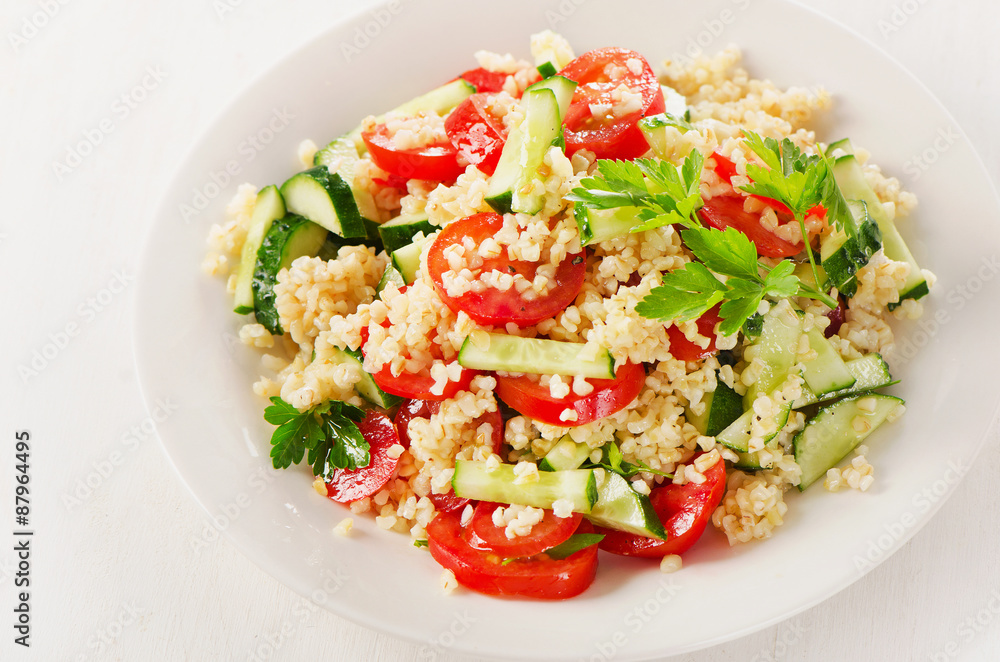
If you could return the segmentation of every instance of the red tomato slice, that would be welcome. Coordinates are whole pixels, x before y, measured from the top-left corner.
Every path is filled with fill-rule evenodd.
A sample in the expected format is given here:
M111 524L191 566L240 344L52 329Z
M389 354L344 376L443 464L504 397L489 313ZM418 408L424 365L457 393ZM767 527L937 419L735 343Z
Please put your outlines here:
M663 112L665 105L659 82L645 58L637 52L620 48L601 48L585 53L568 64L559 74L579 83L564 119L566 154L571 155L580 148L592 151L600 158L635 159L650 149L637 123L643 117ZM607 120L593 117L590 104L614 104L613 92L621 83L642 94L641 109L623 117ZM643 65L638 75L628 68L627 62L633 58ZM613 81L608 72L609 67L625 73L619 78Z
M384 124L380 124L372 131L362 132L362 138L375 164L389 173L405 179L416 179L438 181L454 181L464 170L458 163L456 150L449 141L427 146L419 149L401 150L396 148Z
M490 71L481 67L464 72L457 77L465 80L473 85L478 93L496 93L502 91L508 74Z
M528 557L533 556L564 542L576 531L582 519L581 515L575 513L565 518L556 517L553 511L546 510L543 519L534 525L529 535L507 539L505 528L496 526L493 521L494 511L498 508L507 506L507 504L480 502L475 508L471 523L465 530L465 536L468 543L476 549L493 552L506 558Z
M744 197L737 195L715 196L706 201L698 213L701 218L708 226L721 230L732 226L748 237L755 245L758 255L775 258L791 257L804 250L803 244L792 244L783 240L760 224L760 215L746 212L744 208Z
M605 534L605 538L599 543L601 549L619 555L656 558L671 554L680 554L687 550L699 539L726 490L725 462L721 459L705 472L706 481L701 484L688 483L682 486L666 484L653 488L650 497L653 507L663 524L667 534L667 541L662 541L629 533L597 527L599 533Z
M526 299L513 287L505 292L491 287L479 293L471 291L456 297L448 296L442 278L444 273L450 270L444 251L451 245L463 243L464 238L469 237L478 245L488 237L493 237L503 226L503 217L495 213L481 213L454 222L443 229L430 247L427 260L431 278L440 297L454 311L464 311L479 324L499 326L512 322L521 327L529 326L560 313L574 300L582 287L585 278L586 264L584 253L568 255L557 268L555 276L556 283L546 295L532 300ZM498 257L484 259L482 271L498 271L511 274L520 274L528 280L533 280L539 264L534 262L508 260L505 249Z
M549 388L524 376L514 377L497 377L496 395L508 405L520 413L535 420L562 427L573 427L604 418L620 410L632 402L638 395L644 384L646 374L642 364L627 363L617 368L616 379L587 379L595 388L589 395L581 396L571 392L566 398L558 399L551 397ZM578 414L575 421L560 420L561 412L572 409Z
M336 502L345 503L369 496L379 491L388 481L397 469L398 459L387 456L389 448L400 441L394 423L384 414L374 409L369 409L366 414L366 418L357 425L363 437L369 444L370 462L368 466L351 471L339 469L334 472L327 484L327 496Z
M435 382L428 372L420 374L404 372L397 376L392 374L390 364L387 363L377 372L371 376L382 390L388 393L402 397L426 400L445 400L453 397L460 391L468 390L472 380L479 372L463 368L460 379L454 382L450 381L446 384L440 396L431 392Z
M670 352L675 358L685 361L696 361L714 355L717 350L716 345L715 326L720 320L719 312L721 303L705 312L696 322L700 334L711 339L708 347L704 349L687 339L677 326L672 325L667 328L667 332L670 342Z
M410 399L401 404L395 416L394 421L401 443L406 448L410 448L410 439L408 431L410 421L415 418L421 418L428 419L440 409L440 402L430 400Z
M493 175L505 144L507 132L502 122L494 118L487 109L486 94L474 94L459 104L445 120L445 129L454 147L458 153L459 160L474 165L487 175Z
M542 555L503 564L504 559L495 553L475 549L463 538L460 518L457 514L441 512L427 526L429 549L434 559L442 566L453 571L458 581L470 589L484 594L525 597L554 600L574 597L588 588L596 575L598 558L596 545L592 545L562 560L554 560ZM578 533L593 532L593 527L584 520L577 529Z

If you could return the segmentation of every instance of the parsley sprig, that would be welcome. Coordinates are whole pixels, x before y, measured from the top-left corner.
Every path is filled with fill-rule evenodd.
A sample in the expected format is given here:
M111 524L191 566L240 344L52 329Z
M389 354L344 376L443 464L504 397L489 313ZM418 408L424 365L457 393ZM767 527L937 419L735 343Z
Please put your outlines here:
M653 289L635 308L638 313L647 318L668 321L687 321L696 319L718 304L721 321L719 331L724 335L731 335L741 329L746 321L755 314L764 297L781 298L800 296L815 298L829 297L802 282L794 273L795 265L791 260L781 260L773 268L758 259L756 249L748 237L736 229L690 228L681 232L682 239L697 261L687 262L683 268L663 274L661 285Z
M745 143L768 167L748 162L746 172L752 181L740 190L776 200L788 207L799 225L803 239L807 237L804 221L810 210L819 205L825 207L830 221L851 238L856 231L852 215L834 177L827 156L820 150L818 154L806 154L793 142L787 138L778 141L772 138L763 138L750 130L743 130ZM805 241L807 255L816 284L820 282L812 249L809 243Z
M686 227L700 227L701 223L696 213L703 204L699 190L704 158L698 150L692 150L679 169L668 161L656 159L637 159L633 161L599 160L597 166L600 177L585 177L567 198L590 209L612 209L624 207L637 207L639 223L630 231L639 232L671 224L679 224Z
M365 418L365 413L362 409L340 401L327 401L302 413L279 397L271 397L272 405L265 409L264 419L277 427L271 438L272 449L270 455L274 468L283 469L301 462L305 455L315 475L329 480L335 468L353 470L370 464L369 443L364 439L357 424Z
M640 460L638 464L634 464L624 461L622 452L616 443L611 442L602 446L602 457L600 462L594 463L588 462L583 465L587 468L600 467L628 479L641 472L649 473L673 479L673 475L653 469Z

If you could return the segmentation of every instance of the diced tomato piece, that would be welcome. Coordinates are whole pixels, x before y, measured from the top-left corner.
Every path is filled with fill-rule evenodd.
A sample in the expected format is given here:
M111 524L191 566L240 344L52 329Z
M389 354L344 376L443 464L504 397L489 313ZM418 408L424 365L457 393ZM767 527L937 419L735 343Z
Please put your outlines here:
M427 256L428 269L436 290L443 301L454 311L463 311L479 324L501 326L511 321L519 327L529 326L556 315L566 309L580 291L585 278L586 262L584 253L567 255L556 269L554 286L543 296L531 299L525 297L513 286L505 292L491 286L480 292L470 291L457 296L449 295L442 276L451 269L444 252L452 245L461 245L466 238L471 238L477 247L486 239L494 236L503 227L503 217L495 213L481 213L454 222L445 227L431 245ZM512 275L519 274L529 281L534 280L539 263L508 259L506 249L500 255L483 259L482 272L495 271Z
M345 503L373 495L385 485L395 472L398 464L398 458L393 458L388 455L389 448L399 443L400 439L393 422L384 414L374 409L369 409L364 420L358 423L358 427L363 437L369 444L370 462L367 466L351 471L340 469L335 470L326 484L328 497L337 502Z
M588 588L596 575L598 558L596 545L589 546L562 560L554 560L543 554L523 559L516 559L504 564L505 559L495 553L473 548L464 538L459 514L441 511L427 527L429 549L434 559L445 568L452 570L458 582L470 589L484 594L523 597L553 600L574 597ZM593 526L583 520L576 532L581 533L593 532Z
M744 197L739 195L724 195L714 197L706 201L698 213L705 224L716 229L722 230L728 227L734 227L748 237L756 248L758 255L777 258L791 257L804 250L803 244L792 244L781 239L775 234L761 225L759 214L746 212L744 208Z
M663 541L597 526L598 532L606 535L599 545L601 549L618 555L658 558L672 554L680 554L686 551L700 538L712 516L713 511L723 498L726 488L725 462L721 459L704 472L705 482L700 485L692 482L682 485L668 483L655 487L649 495L653 508L663 524L667 534L667 540Z
M505 144L507 132L502 122L493 117L488 111L486 94L474 94L463 101L445 120L445 129L454 147L457 151L460 164L463 162L474 165L487 175L493 175Z
M362 132L362 138L374 163L382 169L405 180L415 179L452 182L462 173L463 169L458 163L456 150L449 140L416 149L398 149L389 133L385 124L378 124L373 131Z
M507 508L507 504L480 502L476 507L470 524L465 530L466 539L473 548L493 552L506 558L525 557L533 556L564 542L576 531L583 516L575 513L565 518L556 517L553 511L546 510L543 519L532 527L530 535L507 538L505 526L497 526L493 519L495 511L499 508Z
M681 331L673 324L666 329L670 342L670 352L675 358L685 361L694 361L712 356L717 352L716 343L715 327L720 320L719 311L722 304L718 304L697 319L696 324L700 335L704 336L710 339L709 345L704 349L687 339Z
M622 48L600 48L585 53L568 64L559 74L578 83L572 102L564 117L566 152L569 156L581 149L591 150L600 159L634 159L648 151L649 146L638 126L638 121L644 117L663 112L665 104L661 88L652 68L640 53ZM642 94L638 109L623 116L595 117L592 112L592 105L615 106L615 89L623 84L632 92Z
M473 85L478 93L496 93L502 91L508 74L490 71L481 67L464 72L457 77L465 80Z
M571 392L567 397L559 399L552 397L549 388L525 376L498 376L495 392L506 404L527 417L546 423L563 427L573 427L604 418L624 408L637 397L645 381L645 370L642 364L626 363L618 367L615 379L587 379L594 389L590 394L581 396ZM561 419L564 411L576 411L577 419L570 421Z

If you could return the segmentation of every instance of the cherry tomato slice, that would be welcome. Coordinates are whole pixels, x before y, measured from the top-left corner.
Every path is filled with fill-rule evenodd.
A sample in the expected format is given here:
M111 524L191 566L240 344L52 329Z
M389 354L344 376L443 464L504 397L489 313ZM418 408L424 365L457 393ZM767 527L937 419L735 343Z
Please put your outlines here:
M418 374L402 372L397 376L392 374L390 364L387 363L377 372L371 376L383 391L400 397L427 400L444 400L454 397L459 391L469 390L473 378L479 373L474 370L462 369L460 380L447 382L442 393L438 395L430 392L436 381L430 376L429 372Z
M717 351L716 345L715 326L720 320L719 312L721 303L709 310L696 320L696 324L700 335L710 338L710 344L704 349L686 338L684 334L674 325L668 326L667 331L670 342L670 352L677 359L688 362L702 359L714 355Z
M564 119L566 154L571 155L580 148L590 150L600 158L635 159L650 149L637 123L642 117L663 112L665 105L659 82L645 58L637 52L620 48L601 48L585 53L568 64L559 74L579 83ZM639 110L617 118L597 118L592 115L591 104L614 105L613 93L622 83L642 95L642 101ZM637 73L629 68L629 62L641 64ZM612 79L612 71L617 76Z
M476 507L470 524L465 530L466 539L473 548L493 552L506 558L525 557L533 556L564 542L576 531L582 519L581 515L575 513L565 518L556 517L553 511L546 510L543 519L532 527L530 534L526 536L518 536L511 539L506 536L505 527L495 525L493 519L494 512L501 507L507 508L507 504L480 502Z
M475 87L477 92L482 93L496 93L502 91L508 74L490 71L481 67L461 73L458 78L464 79Z
M454 147L457 151L460 164L464 162L474 165L485 174L493 175L502 152L505 142L507 133L504 125L489 113L485 94L473 94L452 111L445 121L445 129Z
M706 479L702 484L689 483L682 485L664 484L653 489L650 495L652 506L663 524L667 534L667 541L662 541L629 533L597 527L599 533L605 534L605 538L599 543L601 549L619 555L656 558L671 554L681 554L690 548L702 535L715 509L725 493L726 485L725 461L721 460L704 472Z
M457 153L450 141L443 142L416 149L403 150L396 148L385 124L378 124L373 131L362 132L362 138L375 164L390 174L406 179L416 179L438 181L454 181L463 171L457 160Z
M335 501L345 503L366 497L376 493L387 483L397 468L398 458L389 458L388 451L391 446L398 444L400 440L393 422L384 414L374 409L366 411L366 418L357 424L363 437L369 444L370 462L368 466L351 471L341 469L335 470L327 483L327 496Z
M604 418L624 408L637 397L645 381L645 370L642 364L626 363L618 368L615 379L587 379L595 388L590 394L582 396L571 393L563 399L553 398L548 387L530 379L526 376L510 377L497 376L496 395L512 408L529 418L561 427L573 427ZM577 412L577 419L573 421L561 420L561 415L566 409Z
M805 249L802 244L792 244L783 240L760 224L760 214L745 212L744 207L744 197L737 195L722 195L707 200L698 212L700 217L708 226L721 230L732 226L748 237L756 248L758 255L776 258L792 257Z
M429 549L434 559L442 566L453 571L459 583L482 594L525 597L552 600L574 597L588 588L596 575L598 558L596 545L592 545L562 560L555 560L543 555L502 563L505 559L494 553L473 548L463 537L459 514L441 512L427 526ZM582 533L594 531L589 522L583 521L576 532Z
M430 247L427 260L429 273L440 298L454 311L464 311L479 324L499 326L512 322L521 327L529 326L560 313L574 300L582 287L585 278L586 264L584 253L570 254L559 265L554 276L555 284L546 294L535 299L527 299L513 287L505 291L490 287L481 292L470 291L455 297L448 294L443 281L443 274L451 269L444 251L454 244L461 245L466 237L470 237L477 246L487 238L495 235L503 227L503 217L495 213L480 213L454 222L443 229ZM498 257L484 258L481 271L497 271L511 275L519 274L529 281L534 279L539 263L508 259L505 249Z

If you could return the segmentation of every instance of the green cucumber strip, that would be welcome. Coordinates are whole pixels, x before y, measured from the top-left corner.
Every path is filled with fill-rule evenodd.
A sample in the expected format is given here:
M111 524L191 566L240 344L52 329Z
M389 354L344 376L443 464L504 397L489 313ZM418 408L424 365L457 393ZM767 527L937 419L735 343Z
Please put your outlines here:
M605 472L604 481L598 489L598 499L592 510L586 517L592 522L598 525L642 536L664 540L668 539L662 523L654 510L648 497L638 493L632 488L628 481L621 476L612 472Z
M557 471L577 469L589 458L591 450L587 444L574 442L570 436L566 435L559 440L539 462L539 469L543 471Z
M821 395L850 388L855 384L856 379L830 341L826 339L823 333L815 328L806 333L810 346L818 355L814 360L804 362L803 378L807 387L816 395Z
M840 150L846 154L854 154L854 149L851 141L848 137L840 140L830 143L826 151L827 154L832 155L835 150Z
M704 436L715 436L719 434L729 426L743 414L743 408L742 397L731 388L720 380L718 380L716 390L712 392L704 394L702 400L705 404L705 410L700 414L695 414L686 406L686 419Z
M795 459L803 471L799 488L802 492L832 469L887 419L896 407L903 403L902 399L882 394L855 395L823 408L817 414L793 440ZM867 401L875 406L872 412L865 411L859 404ZM860 432L854 425L859 418L863 423Z
M240 264L236 276L234 299L234 311L239 314L248 314L254 311L254 298L252 284L257 261L257 255L264 238L274 221L283 218L286 214L284 202L277 187L271 185L263 189L258 193L246 238L242 247Z
M797 351L799 339L802 333L802 324L797 314L788 306L775 305L764 317L763 327L760 335L753 345L756 349L756 355L764 362L764 366L756 382L748 388L744 398L744 409L752 409L753 401L762 393L770 393L784 383L798 361Z
M848 236L843 230L835 229L822 240L820 256L823 269L830 283L848 298L853 296L857 289L856 272L867 264L873 255L882 247L882 234L877 224L870 218L866 203L850 199L848 206L855 221L853 236Z
M278 274L283 269L289 267L294 260L304 255L315 256L323 244L327 235L326 229L299 216L287 216L273 222L265 236L258 252L252 285L256 321L264 326L271 334L280 335L284 334L276 307L276 297L274 290Z
M856 381L851 387L841 390L825 393L820 397L803 384L802 395L793 402L793 409L799 409L809 405L834 399L844 396L850 396L884 387L893 383L888 366L882 357L876 353L872 353L857 359L846 362L846 367Z
M558 70L556 68L554 64L550 61L545 61L535 67L544 80L545 79L552 76L556 74Z
M289 213L302 216L345 238L366 237L368 233L363 218L359 213L352 189L339 174L329 172L325 166L318 166L295 175L282 185L281 192Z
M623 207L612 209L590 209L581 205L574 206L574 217L577 223L580 233L582 245L592 245L618 237L628 235L635 226L641 222L638 217L639 207Z
M425 237L392 252L391 257L391 264L400 274L403 278L406 285L411 284L415 281L416 274L420 267L420 257L423 249L430 237Z
M354 141L342 136L336 139L317 152L314 158L314 166L325 166L329 173L339 175L344 182L351 188L358 214L363 218L371 220L380 218L373 194L368 190L355 186L355 172L360 156Z
M905 262L910 265L910 273L900 293L900 301L910 298L918 299L928 294L929 288L920 268L892 220L888 216L876 194L865 178L861 167L852 153L837 159L833 166L834 177L845 198L859 200L866 204L868 214L877 224L882 234L882 244L885 256L891 260ZM900 304L889 305L890 310Z
M376 288L376 297L385 289L389 282L392 282L396 284L397 288L401 288L407 284L401 273L391 264L388 264Z
M718 442L735 451L745 453L749 452L749 442L751 437L752 423L755 412L749 409L715 437ZM787 423L787 420L791 410L791 403L786 403L775 416L774 426L766 432L762 439L765 444L775 437Z
M460 350L457 361L464 367L472 369L524 373L587 377L597 379L615 379L615 361L605 348L594 359L581 357L585 344L537 338L529 338L489 332L489 347L484 350L476 346L471 337L467 337Z
M598 490L593 469L581 469L539 473L538 481L515 484L514 465L502 464L492 470L488 469L486 462L460 460L456 461L452 484L454 494L459 497L499 503L516 504L552 510L554 501L567 500L573 503L573 511L585 514L590 513L598 499Z
M378 232L382 240L384 248L388 254L413 242L415 235L420 231L426 236L438 230L438 228L429 222L425 213L418 215L401 215L378 226Z
M572 101L574 93L578 83L562 76L554 75L543 80L528 87L525 91L525 93L541 89L549 89L555 94L558 106L560 123L561 123Z

